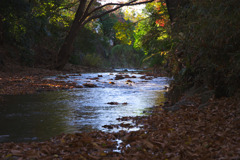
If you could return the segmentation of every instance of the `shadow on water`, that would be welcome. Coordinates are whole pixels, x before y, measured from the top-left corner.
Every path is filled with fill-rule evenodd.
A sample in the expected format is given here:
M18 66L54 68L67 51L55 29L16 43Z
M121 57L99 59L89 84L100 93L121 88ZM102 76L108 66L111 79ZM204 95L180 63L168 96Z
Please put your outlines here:
M60 134L63 133L86 132L94 130L110 131L110 130L103 128L102 126L110 124L120 124L116 119L125 116L136 116L143 115L143 111L147 108L163 103L165 101L164 94L164 86L168 85L168 79L163 77L154 78L150 80L146 81L140 78L142 75L131 73L130 76L136 76L130 84L125 81L129 79L114 80L116 73L111 74L107 73L88 73L90 74L74 75L70 75L64 80L75 82L82 86L83 83L90 82L95 84L99 87L93 88L80 88L64 91L45 92L31 95L8 96L4 97L6 101L0 105L0 142L15 141L15 142L24 141L32 141L36 140L41 141ZM91 80L90 79L97 76L102 75L99 79ZM118 102L118 104L112 105L108 102ZM112 81L116 83L113 85L108 82ZM49 79L55 79L58 77L49 77ZM132 128L132 130L136 130L139 128ZM117 129L111 131L118 131ZM122 104L126 102L128 104ZM120 130L124 128L119 128Z

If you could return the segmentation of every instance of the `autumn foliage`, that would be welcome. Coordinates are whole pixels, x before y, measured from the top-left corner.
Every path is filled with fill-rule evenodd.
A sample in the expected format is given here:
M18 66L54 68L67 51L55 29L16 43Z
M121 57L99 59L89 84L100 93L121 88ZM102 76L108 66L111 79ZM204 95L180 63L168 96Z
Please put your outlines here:
M156 20L156 24L159 26L164 27L169 20L167 16L163 15L164 13L164 10L166 10L166 3L164 2L160 2L162 3L156 3L155 10L159 13L157 14L162 15L159 19Z
M165 21L162 19L158 19L157 21L156 19L156 24L162 27L166 26L165 25Z

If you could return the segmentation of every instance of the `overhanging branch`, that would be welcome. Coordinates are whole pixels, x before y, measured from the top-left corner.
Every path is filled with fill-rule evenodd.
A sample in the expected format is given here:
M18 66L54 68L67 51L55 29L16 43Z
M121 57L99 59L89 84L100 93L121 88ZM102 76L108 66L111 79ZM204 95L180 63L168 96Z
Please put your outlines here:
M155 1L153 0L144 1L140 2L137 2L137 0L132 0L134 1L131 1L127 3L108 3L102 6L96 8L88 14L86 15L91 17L89 17L89 18L84 21L82 25L84 25L94 19L100 18L101 17L105 15L115 11L125 6L131 6L143 4L149 3ZM101 14L97 15L89 16L98 10L111 5L113 5L118 6L113 9L107 11Z
M89 13L88 12L88 16L97 11L107 6L110 6L119 5L123 3L108 3L106 4L96 8ZM138 0L134 0L129 2L127 3L133 3L137 1Z

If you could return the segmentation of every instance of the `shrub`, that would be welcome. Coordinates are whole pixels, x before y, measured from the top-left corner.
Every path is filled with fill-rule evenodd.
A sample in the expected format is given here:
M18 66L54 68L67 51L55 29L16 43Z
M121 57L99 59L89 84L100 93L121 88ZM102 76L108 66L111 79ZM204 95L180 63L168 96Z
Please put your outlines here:
M184 8L178 18L176 27L174 29L174 37L177 44L174 51L170 59L175 77L175 83L187 86L187 88L193 87L203 87L215 91L215 97L231 96L239 90L240 68L239 62L240 62L240 47L239 43L240 39L240 32L239 28L240 24L240 10L239 12L240 4L237 0L211 0L199 1L189 0L190 7Z
M98 67L102 65L102 62L100 56L99 56L95 54L88 54L90 53L86 54L84 58L83 57L83 61L82 64L88 66L94 67Z

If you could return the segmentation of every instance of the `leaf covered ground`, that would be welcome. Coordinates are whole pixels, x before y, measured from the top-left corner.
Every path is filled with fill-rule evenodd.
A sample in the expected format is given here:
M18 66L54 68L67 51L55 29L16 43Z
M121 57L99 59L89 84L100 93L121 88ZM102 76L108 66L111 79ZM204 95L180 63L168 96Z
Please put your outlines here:
M98 69L96 68L84 67L78 67L72 66L67 69L63 71L49 70L46 69L32 68L23 67L25 68L18 68L20 67L19 65L17 69L16 70L16 66L12 72L8 70L4 72L0 72L0 102L4 100L2 95L13 95L28 94L32 94L37 92L48 91L67 89L69 89L77 87L82 87L76 85L78 84L70 82L62 81L60 80L63 79L67 77L65 74L72 72L80 73L98 71ZM57 79L59 80L57 81L45 79L44 78L44 77L53 76L57 76L55 75L59 75Z
M53 90L60 89L66 89L70 88L74 86L74 84L67 83L60 81L45 80L43 79L44 77L53 75L62 74L62 72L37 69L39 70L30 70L22 72L17 72L19 73L14 72L12 73L0 72L0 96L3 95L12 95L27 94L31 94L36 92Z
M200 107L200 101L198 96L193 96L189 101L192 105L186 105L190 103L180 105L180 110L172 112L164 110L165 106L155 106L152 110L150 115L141 117L123 117L118 120L125 121L130 119L135 122L135 126L141 126L141 130L129 132L123 131L115 133L106 133L98 131L87 133L63 134L44 142L6 143L0 143L0 159L6 160L37 159L54 159L58 160L65 159L116 159L172 159L177 160L184 159L230 159L235 160L240 159L240 101L238 97L217 99L210 99L204 107ZM50 73L45 74L34 72L35 76L31 73L26 73L21 76L16 74L5 76L1 76L0 84L1 88L1 94L7 94L9 88L15 87L21 90L26 88L26 93L32 93L36 91L29 88L38 88L56 89L59 84L60 89L72 87L71 85L61 82L42 82L40 78ZM118 126L111 126L112 128ZM17 94L23 94L22 92Z

